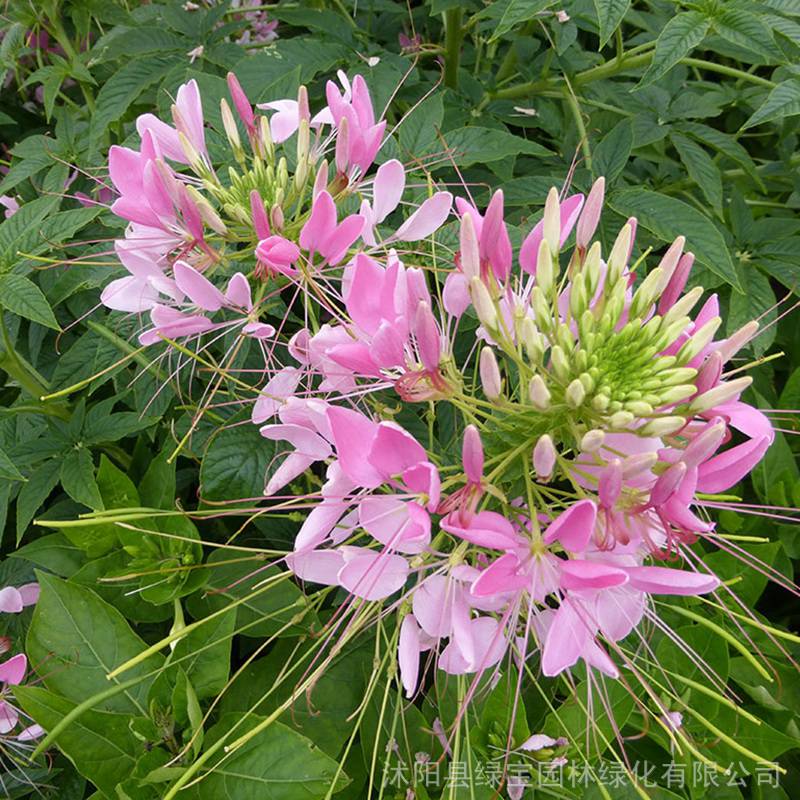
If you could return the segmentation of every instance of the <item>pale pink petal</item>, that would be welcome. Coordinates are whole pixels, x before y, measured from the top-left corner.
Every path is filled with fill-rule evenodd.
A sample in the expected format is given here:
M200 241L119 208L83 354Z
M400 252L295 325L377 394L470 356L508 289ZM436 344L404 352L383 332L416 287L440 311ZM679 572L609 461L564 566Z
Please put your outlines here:
M439 192L424 201L420 207L399 227L393 238L409 242L421 240L432 234L442 226L450 214L453 200L451 193L447 192Z
M24 742L33 740L39 738L44 735L45 731L39 724L33 724L22 730L16 737L17 741Z
M15 708L8 703L0 699L0 735L6 734L13 730L19 719L19 715Z
M20 653L0 664L0 683L11 685L19 685L24 678L27 668L27 659L25 655Z
M416 440L413 436L396 423L392 422L381 422L377 427L377 431L368 455L369 462L384 478L388 478L401 475L407 468L427 460L427 454L424 448Z
M174 278L179 288L199 307L208 311L217 311L225 304L225 297L211 282L190 265L182 261L176 261L173 267Z
M506 553L490 564L471 585L471 594L477 597L484 597L509 592L513 592L528 588L531 584L531 576L524 572L520 561L515 553Z
M254 404L251 421L255 424L259 424L274 416L285 402L287 397L292 396L296 390L302 376L301 370L291 367L285 367L274 375L265 386Z
M721 584L717 576L674 568L651 566L627 567L631 586L649 594L692 595L704 594L715 590Z
M499 513L490 511L481 511L473 516L469 523L465 525L460 521L457 514L452 514L442 520L440 524L442 529L465 540L483 547L498 549L511 549L520 545L523 540L516 532L511 522Z
M542 671L545 676L553 677L576 663L593 639L593 632L569 599L565 599L556 613L550 626L544 642L542 654Z
M242 273L238 272L233 275L229 282L225 292L225 299L227 303L249 312L252 308L252 298L250 285L246 277Z
M449 273L445 281L443 292L443 301L445 309L449 314L457 318L462 316L465 310L469 307L471 300L469 293L468 284L466 277L463 273L457 271Z
M367 488L375 488L384 482L384 477L370 462L368 458L379 426L360 413L349 409L338 407L331 407L328 411L328 417L334 442L342 469L355 484Z
M402 556L368 550L361 548L351 548L360 552L353 554L345 554L346 563L339 572L338 579L341 586L357 596L370 601L383 599L401 589L405 583L409 572L408 562Z
M312 550L310 551L291 554L286 559L287 566L302 580L327 585L336 585L338 581L338 574L344 564L344 558L339 550Z
M40 586L36 581L18 586L18 590L22 598L23 605L26 606L34 605L38 600L40 593Z
M419 627L412 614L407 614L401 623L398 650L398 662L402 684L406 692L406 696L412 698L418 683L419 674L420 638Z
M400 201L405 187L405 170L402 164L397 159L392 159L381 165L376 171L373 187L373 201L372 208L374 216L374 223L379 225L396 208Z
M21 592L15 587L8 586L0 590L0 612L11 613L18 613L22 611L24 606L23 598Z
M590 590L605 589L622 585L628 581L628 576L625 570L600 562L577 560L570 560L562 563L560 582L561 587L568 590Z
M544 534L543 538L544 544L551 544L556 541L560 542L565 549L574 552L581 552L586 548L592 536L597 515L597 510L594 502L588 499L577 502L561 514L549 525Z

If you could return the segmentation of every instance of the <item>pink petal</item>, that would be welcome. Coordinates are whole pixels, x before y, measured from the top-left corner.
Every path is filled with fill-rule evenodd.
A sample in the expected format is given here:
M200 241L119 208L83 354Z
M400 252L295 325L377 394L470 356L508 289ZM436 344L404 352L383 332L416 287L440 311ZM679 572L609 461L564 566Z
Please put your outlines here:
M406 581L409 569L407 561L402 556L352 547L350 554L345 553L345 566L339 571L338 580L341 586L357 596L370 601L383 599L401 589Z
M262 423L276 414L288 397L293 395L299 383L302 376L301 370L291 367L285 367L274 375L265 386L254 404L252 415L252 423L257 424Z
M0 590L0 612L11 613L18 613L22 611L24 606L23 598L21 592L15 587L8 586Z
M365 220L359 215L355 214L347 217L339 224L324 243L324 249L320 247L320 251L330 265L336 265L342 260L351 246L359 236L364 228Z
M457 318L463 315L464 311L468 308L471 302L466 276L460 272L450 272L446 278L443 293L443 301L445 309L447 313Z
M327 412L334 442L342 469L355 484L367 488L375 488L384 482L384 477L368 460L379 426L360 413L349 409L338 407L331 407Z
M26 606L35 605L38 601L40 593L40 588L39 584L35 582L31 582L20 586L18 590L22 598L23 605Z
M593 631L588 627L587 623L578 613L570 600L565 598L555 615L544 642L542 654L542 671L545 676L554 677L564 670L574 665L581 656L583 652L593 641Z
M178 287L199 307L208 311L217 311L224 305L225 297L211 282L190 265L182 261L176 261L173 267L173 273Z
M487 567L474 582L471 587L471 594L478 597L492 596L492 595L518 591L530 587L532 577L521 570L522 564L515 553L506 553L498 558Z
M398 661L402 685L408 698L413 697L418 683L419 674L420 638L420 632L419 627L412 614L407 614L403 619L400 630L398 652Z
M462 524L458 518L458 514L452 514L442 520L440 524L442 529L465 540L483 547L498 549L511 549L520 545L524 541L516 532L510 521L497 512L487 511L481 511L473 516L466 526Z
M674 568L651 566L627 567L631 586L649 594L694 595L703 594L713 591L721 584L717 576Z
M439 192L424 201L420 207L400 226L395 234L394 238L408 242L421 240L432 234L442 226L450 214L453 198L449 192Z
M427 454L425 450L410 433L394 422L381 422L377 427L377 431L368 456L370 464L386 479L400 475L408 468L422 462L427 461Z
M311 551L292 554L286 557L287 566L302 580L327 585L336 585L338 581L338 574L344 564L344 558L339 550L312 550Z
M732 487L751 471L762 458L770 446L771 441L770 437L765 436L759 439L751 439L712 458L698 467L698 475L697 490L704 493L717 493L722 492Z
M377 170L373 186L373 201L372 208L374 216L374 223L379 224L396 208L400 201L405 187L405 170L402 164L397 159L392 159L381 165Z
M561 514L549 525L544 534L543 539L544 543L549 545L558 540L566 550L573 552L582 552L587 546L593 534L597 513L596 504L588 499L577 502Z
M331 196L327 191L323 191L315 198L310 216L300 232L299 243L302 248L310 252L319 251L335 229L337 216L335 204Z
M233 275L229 282L225 292L225 299L227 303L249 312L252 308L252 298L250 285L246 277L242 273L238 272Z
M0 699L0 735L9 733L16 726L19 719L19 714L10 704Z
M628 581L628 576L625 570L599 562L579 560L570 560L562 563L561 570L560 584L563 589L570 590L589 590L604 589L622 585Z
M0 683L11 685L19 685L24 678L27 668L27 659L25 655L20 653L0 664Z

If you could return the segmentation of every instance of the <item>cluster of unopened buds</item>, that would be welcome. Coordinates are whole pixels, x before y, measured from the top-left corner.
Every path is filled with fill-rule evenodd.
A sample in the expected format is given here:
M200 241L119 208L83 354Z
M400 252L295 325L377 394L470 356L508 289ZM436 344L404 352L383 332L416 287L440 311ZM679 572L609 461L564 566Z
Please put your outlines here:
M756 322L721 338L717 296L700 303L702 288L684 292L694 258L680 236L650 271L632 257L637 220L627 220L608 253L594 240L604 200L604 180L597 180L588 195L549 193L542 217L514 254L504 217L503 194L497 190L482 214L472 201L428 188L427 198L406 218L399 209L406 185L406 167L392 159L372 169L384 141L385 121L377 119L363 78L327 83L327 106L312 115L304 87L296 100L275 100L254 110L234 76L228 75L234 113L224 99L220 111L231 157L223 169L211 164L224 139L205 125L198 86L192 81L178 90L171 126L148 113L137 120L142 149L111 148L109 171L119 195L111 210L130 222L115 251L131 275L110 283L101 296L108 308L151 315L140 341L201 350L215 341L206 334L234 327L263 344L265 381L251 412L264 437L280 443L264 492L279 509L310 508L285 563L301 581L344 588L348 603L361 609L352 629L396 611L399 669L408 696L418 691L422 654L449 674L482 674L508 657L552 677L581 663L612 678L637 668L635 650L623 641L647 619L660 626L655 596L728 592L692 545L699 537L711 545L721 543L707 510L759 463L775 436L767 416L739 399L751 381L728 363L757 333ZM420 439L393 418L413 402L430 424ZM302 310L265 323L269 300L281 293ZM324 486L316 495L295 487L308 470L325 471ZM454 221L457 252L435 242L434 233Z

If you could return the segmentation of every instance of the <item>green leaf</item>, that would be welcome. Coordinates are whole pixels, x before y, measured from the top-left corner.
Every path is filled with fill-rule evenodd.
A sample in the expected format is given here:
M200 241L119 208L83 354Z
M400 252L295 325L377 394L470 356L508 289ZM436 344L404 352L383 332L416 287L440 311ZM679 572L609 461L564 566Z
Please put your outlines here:
M121 355L113 342L93 331L89 330L82 334L60 358L53 373L51 384L53 389L62 389L88 379L117 361ZM113 376L113 370L100 377L94 385L99 385Z
M734 44L764 56L769 59L780 58L781 54L774 42L771 29L758 15L743 8L727 7L713 14L712 20L714 29L725 39Z
M600 50L604 47L619 26L628 10L630 5L630 0L594 0L598 21L600 40Z
M168 446L151 461L138 487L140 497L143 504L150 508L169 509L174 508L176 493L176 469L175 462L169 463L168 459L173 448Z
M735 288L742 289L723 236L712 222L700 212L682 201L645 189L633 188L615 192L610 199L610 206L624 217L636 216L640 224L664 242L671 242L679 235L685 235L687 242L686 249L695 253L697 261Z
M29 477L28 481L24 483L17 498L16 511L16 526L17 542L18 544L29 524L48 496L59 482L60 461L57 457L45 461L36 467Z
M96 109L91 121L91 139L94 143L100 138L111 123L121 118L143 91L162 78L174 64L174 58L167 56L152 56L127 62L104 83L96 98Z
M60 480L65 491L77 502L94 510L103 510L103 502L94 475L94 466L91 453L86 447L76 447L67 452L62 462L60 472Z
M84 562L84 555L82 551L73 545L60 532L41 537L11 553L9 557L24 559L35 565L53 572L61 577L70 577L79 570Z
M11 481L24 481L25 479L4 450L0 447L0 479Z
M100 464L97 472L96 485L99 492L99 505L89 507L109 509L132 507L139 507L139 498L135 486L125 473L114 465L105 455L101 455ZM61 531L71 543L85 551L89 558L96 558L108 552L118 541L118 529L112 524L97 524L75 527L66 527Z
M493 4L486 9L492 9L491 14L493 18L498 11L501 15L489 40L494 42L523 23L535 18L537 14L554 4L555 0L500 0L500 2Z
M234 608L228 612L194 630L178 642L173 652L172 663L179 663L189 679L199 699L212 697L220 693L225 686L229 676L232 638L235 630L237 613Z
M633 145L633 126L630 119L626 118L615 125L603 138L594 149L592 167L594 177L605 176L607 187L617 178L627 164Z
M319 800L327 795L338 766L337 762L314 746L311 741L280 722L274 722L235 751L211 761L209 770L201 781L183 792L188 800L218 800L223 797L245 800ZM243 735L265 719L257 715L225 714L208 733L207 742L214 742L237 725L233 739ZM339 791L350 782L343 772L335 789Z
M110 688L107 673L145 650L145 643L136 635L118 610L101 599L89 589L38 571L37 576L41 590L27 638L26 649L32 663L47 664L41 679L46 688L78 703ZM146 696L153 677L144 677L163 665L163 656L155 654L125 673L124 682L140 676L143 680L131 688L103 700L96 706L97 710L146 715Z
M201 494L204 499L211 501L222 500L229 501L263 496L268 470L277 450L277 446L260 435L257 427L247 422L223 429L210 440L202 461L200 473Z
M722 177L719 169L705 150L694 141L677 132L673 131L670 137L691 179L698 185L711 206L719 218L723 217L722 206L723 196Z
M456 165L464 167L479 163L486 163L506 158L510 156L525 155L544 156L552 153L538 143L514 135L504 130L486 128L477 126L470 126L446 133L444 137Z
M195 594L188 598L187 607L193 618L199 619L226 607L230 602L246 597L252 593L257 585L268 579L273 579L281 573L276 567L266 567L253 559L243 560L241 556L221 548L213 551L206 562L209 568L209 576L204 588L204 594ZM290 577L289 573L284 573L285 578L237 606L236 628L244 636L261 637L273 635L306 606L304 595ZM288 628L283 635L290 636L307 631L315 616L309 611L300 625Z
M737 141L735 137L701 123L687 121L678 126L681 131L693 137L704 144L715 149L740 165L744 170L759 186L763 185L756 169L755 164L747 150Z
M129 724L133 721L126 715L93 709L83 713L60 734L56 743L58 747L71 761L79 772L90 780L108 797L116 796L115 786L130 774L144 745L134 734ZM13 691L24 711L46 730L52 729L60 720L74 709L78 704L45 689L32 686L16 686Z
M443 97L441 93L434 93L420 103L403 120L397 132L398 144L402 151L410 156L418 157L441 148L441 143L439 136L444 116Z
M649 67L635 88L641 89L657 80L663 76L703 40L710 26L709 20L700 11L686 11L678 14L670 19L664 27L657 40L653 59Z
M778 84L769 94L762 104L743 125L742 129L750 128L760 124L789 116L800 114L800 79L792 78Z
M41 290L29 279L23 276L15 274L0 275L0 305L11 312L52 329L59 330L59 326L50 306Z
M54 245L64 242L72 238L76 232L83 228L92 220L99 215L101 208L97 207L82 207L51 214L39 225L26 230L15 243L15 253L12 263L25 263L25 255L35 255L53 249ZM48 174L45 183L49 182L54 175L61 171L63 165L56 165ZM51 190L58 196L63 190L63 180Z
M776 339L777 327L774 322L777 317L776 297L768 278L751 265L744 265L742 280L745 292L731 294L726 325L727 334L731 334L745 324L759 318L761 327L757 335L748 346L746 351L751 351L758 357L763 355Z

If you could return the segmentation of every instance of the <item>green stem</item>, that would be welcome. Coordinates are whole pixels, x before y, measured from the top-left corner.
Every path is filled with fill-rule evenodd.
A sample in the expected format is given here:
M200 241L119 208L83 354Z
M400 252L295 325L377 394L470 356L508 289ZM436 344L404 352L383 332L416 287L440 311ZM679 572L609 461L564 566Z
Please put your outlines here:
M583 153L586 167L590 172L592 169L592 158L588 135L584 123L581 110L579 104L571 86L567 84L563 93L564 98L568 105L574 118L580 140L580 146Z
M454 90L458 88L458 74L460 59L460 53L463 36L462 23L462 9L458 7L449 9L445 12L445 56L444 85Z
M617 58L579 73L573 78L572 83L576 87L613 76L622 72L646 66L652 61L655 51L649 50L635 55L628 54L620 60ZM774 82L756 75L734 68L702 59L688 57L681 59L680 63L746 81L769 88L774 88ZM534 95L551 87L549 79L525 83L499 90L493 95L494 99L513 99Z

